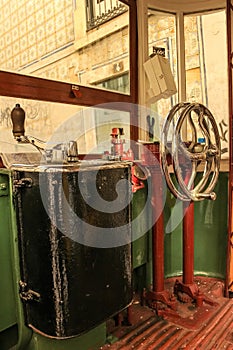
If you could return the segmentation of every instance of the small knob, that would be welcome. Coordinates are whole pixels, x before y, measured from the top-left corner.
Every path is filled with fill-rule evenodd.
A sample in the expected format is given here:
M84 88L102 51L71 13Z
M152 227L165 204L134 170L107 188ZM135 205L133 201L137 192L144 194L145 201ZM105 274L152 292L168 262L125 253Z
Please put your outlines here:
M13 130L12 131L15 138L22 136L24 136L25 131L24 127L25 115L25 111L20 106L20 104L16 104L11 113L11 118L13 126Z

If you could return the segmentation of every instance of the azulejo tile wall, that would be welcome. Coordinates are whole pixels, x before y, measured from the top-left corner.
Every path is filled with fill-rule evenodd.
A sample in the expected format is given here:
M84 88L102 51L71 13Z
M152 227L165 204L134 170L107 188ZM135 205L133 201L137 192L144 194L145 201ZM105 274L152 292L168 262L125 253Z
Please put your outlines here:
M39 60L57 50L74 41L73 10L73 0L58 0L54 1L48 0L0 0L0 67L3 69L15 70L20 69L30 64Z

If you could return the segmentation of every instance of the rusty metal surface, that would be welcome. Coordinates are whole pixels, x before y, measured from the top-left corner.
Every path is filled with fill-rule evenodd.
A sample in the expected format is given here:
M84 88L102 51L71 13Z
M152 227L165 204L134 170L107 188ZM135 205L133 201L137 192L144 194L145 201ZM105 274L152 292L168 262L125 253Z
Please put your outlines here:
M219 350L228 349L233 349L233 299L223 298L223 283L217 280L211 279L201 278L195 281L199 284L200 289L208 295L215 303L215 305L204 304L203 307L196 308L191 304L180 303L176 314L172 312L162 317L157 316L152 310L147 307L143 307L138 304L133 304L133 325L126 327L119 327L112 333L120 339L112 344L107 344L100 349L103 350L177 350L184 349L193 350L197 349L204 350L210 350L215 349Z

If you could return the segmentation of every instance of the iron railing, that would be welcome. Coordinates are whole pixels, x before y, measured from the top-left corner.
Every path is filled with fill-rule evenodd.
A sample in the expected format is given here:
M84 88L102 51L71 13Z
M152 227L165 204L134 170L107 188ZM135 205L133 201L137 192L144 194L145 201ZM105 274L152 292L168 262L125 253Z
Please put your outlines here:
M97 27L102 24L120 15L128 10L128 7L124 4L117 0L86 0L86 6L87 30L94 29L92 28Z

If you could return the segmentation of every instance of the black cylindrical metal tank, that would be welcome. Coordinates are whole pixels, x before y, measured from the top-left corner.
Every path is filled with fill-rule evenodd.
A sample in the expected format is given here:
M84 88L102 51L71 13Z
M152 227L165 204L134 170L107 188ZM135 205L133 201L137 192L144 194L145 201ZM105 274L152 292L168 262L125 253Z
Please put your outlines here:
M13 170L15 202L17 216L21 277L19 284L19 291L24 307L26 324L35 330L49 337L65 338L78 335L96 326L126 307L132 301L131 258L131 228L130 221L131 213L130 204L131 200L130 163L111 162L87 163L83 161L72 166L57 166L17 167Z

